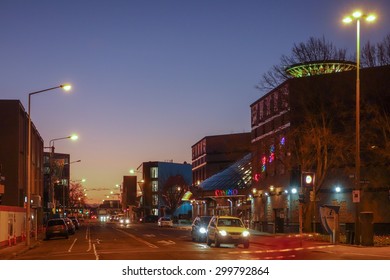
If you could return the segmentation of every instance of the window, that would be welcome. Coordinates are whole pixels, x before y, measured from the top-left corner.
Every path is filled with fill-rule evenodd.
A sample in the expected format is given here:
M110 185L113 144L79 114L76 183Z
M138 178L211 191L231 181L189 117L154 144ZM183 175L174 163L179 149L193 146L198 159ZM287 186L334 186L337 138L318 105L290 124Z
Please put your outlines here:
M158 178L158 167L152 167L150 170L151 174L150 172L151 175L151 178Z
M264 101L262 101L264 100L260 101L259 106L259 120L261 121L263 119L264 115Z
M278 112L279 107L278 100L278 92L275 92L273 95L274 99L273 100L273 108L274 106L273 110L274 112Z
M158 195L157 194L153 194L152 197L152 205L158 205Z
M151 182L152 188L152 192L158 192L158 181L153 181Z
M271 113L271 100L272 96L269 96L265 98L265 106L266 116L269 116Z

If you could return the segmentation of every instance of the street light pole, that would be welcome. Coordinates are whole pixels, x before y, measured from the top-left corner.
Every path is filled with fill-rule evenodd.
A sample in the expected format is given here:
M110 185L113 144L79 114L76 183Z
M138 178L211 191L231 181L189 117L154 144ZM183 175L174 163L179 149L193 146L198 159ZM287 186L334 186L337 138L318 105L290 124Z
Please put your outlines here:
M373 15L365 15L359 11L355 11L352 16L348 16L343 19L343 23L350 23L354 20L356 20L356 83L356 126L355 131L356 129L355 162L355 188L359 193L359 202L356 203L355 210L355 244L358 245L360 244L360 233L359 214L360 202L361 198L360 179L360 170L361 166L360 161L360 19L365 17L366 21L374 21L376 17Z
M62 185L63 191L63 217L65 217L65 207L66 209L65 204L65 185ZM69 196L70 190L70 185L68 180L67 184L68 188L68 205L69 207L70 198L69 200L70 194ZM70 167L70 164L81 162L81 160L75 160L77 161L68 162L70 163L64 165L69 165ZM72 214L72 211L71 212Z
M54 87L34 92L29 93L28 98L28 132L27 155L27 186L26 195L27 199L26 204L26 218L25 222L26 232L26 246L30 246L31 239L30 241L31 221L31 149L31 96L40 93L60 88L62 88L67 91L71 89L71 85L62 85Z
M50 176L49 197L50 197L52 212L53 210L55 214L56 205L55 201L53 176L54 162L53 164L55 150L55 146L54 145L55 141L60 140L69 139L73 140L77 140L79 136L75 135L70 135L70 136L52 139L49 141L50 155L49 159L50 169Z

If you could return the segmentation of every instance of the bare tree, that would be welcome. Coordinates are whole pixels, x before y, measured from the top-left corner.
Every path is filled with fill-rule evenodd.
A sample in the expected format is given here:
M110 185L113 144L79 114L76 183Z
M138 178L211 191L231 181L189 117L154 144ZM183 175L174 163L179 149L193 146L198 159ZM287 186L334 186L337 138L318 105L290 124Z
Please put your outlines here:
M305 63L312 61L341 60L346 60L346 49L338 49L330 42L326 41L324 37L318 38L310 37L308 41L305 43L294 44L290 56L283 55L279 64L272 67L273 68L262 76L259 83L256 87L263 92L265 92L273 89L290 77L286 72L286 67L296 64Z
M309 80L296 80L295 86L294 95L290 97L290 101L293 108L298 108L300 109L290 116L292 124L288 131L286 136L287 142L287 149L292 153L286 169L293 170L297 170L299 165L301 171L310 171L315 173L315 193L318 198L320 191L324 186L325 179L329 177L329 174L335 170L347 173L353 168L354 143L353 124L351 116L354 112L350 110L349 102L344 98L352 98L342 91L348 92L350 90L338 81L329 82L329 79L325 79ZM308 198L308 192L313 190L304 190L306 198L303 207L304 228L308 230L310 229L315 206Z
M78 206L82 206L86 203L82 184L78 182L71 182L69 186L69 206L71 210L72 210L78 207Z
M375 45L373 45L369 42L368 42L363 46L361 54L361 63L362 67L371 67L389 65L390 63L390 35L389 33L382 41Z
M181 203L181 199L184 193L189 190L189 186L186 183L182 175L175 175L177 176L172 176L168 178L163 187L162 192L162 196L164 199L166 205L170 212L173 213L180 204Z

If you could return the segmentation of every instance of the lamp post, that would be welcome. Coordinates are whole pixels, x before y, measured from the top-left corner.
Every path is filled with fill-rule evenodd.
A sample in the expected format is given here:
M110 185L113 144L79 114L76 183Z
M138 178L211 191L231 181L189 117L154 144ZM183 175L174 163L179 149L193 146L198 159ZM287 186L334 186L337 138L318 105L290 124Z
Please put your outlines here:
M55 209L55 198L54 191L53 172L54 166L53 162L54 158L55 147L54 145L55 141L60 140L69 139L73 140L77 140L79 136L75 135L72 135L68 136L59 138L51 139L49 142L49 147L46 148L50 148L50 156L49 160L50 166L50 183L49 190L50 198L52 206L52 209Z
M61 88L68 92L71 88L71 86L69 85L64 85L66 84L38 91L29 93L28 98L28 133L27 156L27 187L26 194L27 198L26 207L26 245L30 247L30 233L31 227L30 223L31 217L31 208L30 210L31 204L31 161L31 96L44 92L49 91Z
M65 217L65 185L62 185L63 195L63 206L62 204L63 212L63 217ZM70 164L81 162L81 160L75 160L77 161L73 161L66 164L64 165L69 165L70 167ZM70 184L69 186L69 181L67 181L68 188L68 192L70 191L69 188ZM68 205L69 203L69 193L68 195Z
M360 193L360 22L362 18L369 22L374 21L376 17L373 15L368 15L364 14L360 11L355 11L351 15L344 18L343 21L345 23L350 23L356 20L356 84L356 132L355 169L355 189ZM356 203L355 212L355 244L360 245L360 226L358 220L360 199L359 197L359 202Z

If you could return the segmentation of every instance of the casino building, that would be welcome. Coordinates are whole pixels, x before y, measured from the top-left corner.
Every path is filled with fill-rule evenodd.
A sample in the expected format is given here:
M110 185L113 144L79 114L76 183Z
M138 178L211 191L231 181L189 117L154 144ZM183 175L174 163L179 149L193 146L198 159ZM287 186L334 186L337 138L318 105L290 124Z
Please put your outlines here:
M323 205L336 205L340 207L340 222L342 231L354 229L356 204L352 195L355 189L353 173L353 158L350 166L330 170L321 183L321 188L315 189L305 188L301 181L301 172L315 170L302 170L292 144L295 141L300 140L300 135L291 133L299 130L311 115L318 115L318 106L322 106L326 115L336 117L340 122L333 123L331 130L350 135L353 143L355 128L355 91L356 75L354 63L342 61L321 61L292 66L286 70L292 77L261 97L250 105L251 113L251 151L226 169L204 180L193 190L197 199L193 201L193 215L215 215L228 214L242 217L253 228L266 232L299 232L300 203L312 207L310 228L304 228L308 232L322 232L318 208ZM362 160L361 189L365 199L359 205L361 211L369 211L373 213L373 224L375 233L390 232L390 203L390 180L386 166L378 166L369 170L369 165ZM363 106L371 102L379 102L379 104L390 104L390 88L389 84L390 66L361 69L361 93ZM362 147L362 159L367 158ZM382 181L377 180L378 174L381 174ZM312 108L306 104L313 104Z

